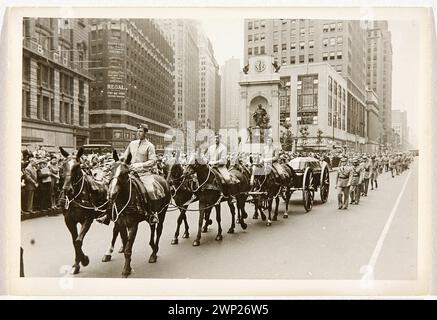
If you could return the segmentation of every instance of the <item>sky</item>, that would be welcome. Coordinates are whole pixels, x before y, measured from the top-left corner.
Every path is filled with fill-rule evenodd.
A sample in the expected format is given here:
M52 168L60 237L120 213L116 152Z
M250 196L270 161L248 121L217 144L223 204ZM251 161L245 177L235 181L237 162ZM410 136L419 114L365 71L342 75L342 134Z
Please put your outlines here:
M419 49L420 39L419 24L414 21L402 20L404 21L389 21L389 27L392 37L393 59L392 88L392 109L403 110L407 111L408 125L410 128L410 142L416 145L418 133L417 134L418 124L417 109L419 96L417 83L412 79L417 79L419 75ZM239 58L242 66L244 55L244 20L240 19L200 19L202 26L212 43L217 61L220 66L228 59L232 57Z

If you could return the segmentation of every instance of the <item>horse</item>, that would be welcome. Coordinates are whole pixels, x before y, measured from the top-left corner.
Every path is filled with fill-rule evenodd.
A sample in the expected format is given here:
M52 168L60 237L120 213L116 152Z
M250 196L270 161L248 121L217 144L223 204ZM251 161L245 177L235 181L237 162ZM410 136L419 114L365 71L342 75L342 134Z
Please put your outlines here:
M266 226L271 226L273 221L277 221L279 202L279 196L282 191L285 195L284 198L286 206L286 209L283 215L284 220L288 218L288 207L291 194L290 188L292 185L295 178L295 173L293 169L285 164L281 164L282 168L287 172L287 176L284 178L276 178L272 168L267 167L263 164L254 164L251 158L252 168L252 174L251 179L252 191L255 192L254 196L255 212L252 219L258 219L258 212L260 213L263 221L266 221ZM275 199L275 209L273 217L271 216L273 201ZM263 209L268 209L268 217L265 216Z
M106 203L106 189L102 184L97 192L91 187L92 177L88 176L81 168L81 157L83 153L83 148L79 149L76 156L72 156L61 147L59 152L64 156L65 160L61 171L62 175L63 185L59 201L60 206L63 208L64 220L67 227L71 234L75 253L75 261L72 267L71 274L77 274L80 270L80 264L85 267L89 264L89 257L83 251L82 246L85 236L89 230L94 219L98 217L104 209ZM82 226L78 234L77 224Z
M228 204L231 209L232 219L233 223L235 220L235 210L232 210L233 206L231 198L228 196L236 195L235 188L231 188L227 186L229 195L225 196L222 193L220 180L212 170L210 166L202 160L198 162L198 157L195 154L189 162L185 169L183 174L186 176L196 173L197 178L199 185L197 189L193 191L199 199L199 212L198 229L196 238L193 242L193 246L200 246L201 232L207 232L208 226L212 224L212 220L209 218L213 207L215 207L216 213L216 219L218 226L218 232L215 240L219 241L223 240L221 222L221 209L220 205L223 199L227 199ZM235 226L234 222L228 232L233 234ZM244 223L244 219L241 219L240 223L244 229L248 226ZM202 228L203 220L205 220L205 224Z
M146 220L145 210L149 211L149 214L156 214L159 220L157 225L149 223L151 232L149 244L152 248L152 252L149 258L149 263L155 263L157 260L157 255L159 248L159 241L161 236L166 213L171 199L169 185L163 177L157 175L153 175L154 181L160 185L164 191L164 197L157 199L149 199L145 200L143 197L141 181L135 175L130 173L129 167L132 157L130 153L124 160L120 160L116 151L114 149L113 154L113 158L116 162L114 165L112 175L109 186L108 197L112 211L112 217L119 229L123 244L124 249L125 263L122 272L123 277L127 277L132 273L131 262L132 248L137 234L139 222Z
M193 195L192 180L187 177L184 173L184 169L179 160L178 155L176 158L166 162L164 165L163 170L166 175L166 179L169 184L172 193L172 197L176 205L179 209L180 213L177 220L177 226L176 231L174 237L171 242L172 246L178 244L178 240L180 229L182 222L184 222L185 231L181 238L189 238L189 226L187 221L186 212L188 208L189 202L192 198Z

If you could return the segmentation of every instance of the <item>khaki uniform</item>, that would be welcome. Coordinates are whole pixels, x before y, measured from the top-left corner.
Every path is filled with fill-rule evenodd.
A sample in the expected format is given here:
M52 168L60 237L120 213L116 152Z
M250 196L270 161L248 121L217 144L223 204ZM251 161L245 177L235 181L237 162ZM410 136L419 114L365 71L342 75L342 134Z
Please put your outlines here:
M227 149L225 145L221 143L219 143L219 145L214 144L209 147L206 152L205 155L209 162L210 161L217 161L219 162L214 165L214 169L216 169L223 179L226 184L230 184L233 183L232 179L228 170L226 166L227 160Z
M145 188L147 195L150 200L157 200L165 197L165 191L162 185L156 181L156 179L152 172L157 170L156 163L157 159L154 146L151 142L146 139L141 140L135 140L130 143L127 148L124 154L124 158L126 159L130 152L132 154L132 158L131 163L135 171L138 175Z
M361 188L363 180L364 175L363 172L363 168L359 165L352 167L351 174L351 189L350 191L351 203L355 203L358 204L360 199L361 193Z
M345 165L341 165L338 167L337 176L337 185L338 201L339 209L344 208L342 209L347 209L348 205L349 192L350 186L351 169L349 166Z

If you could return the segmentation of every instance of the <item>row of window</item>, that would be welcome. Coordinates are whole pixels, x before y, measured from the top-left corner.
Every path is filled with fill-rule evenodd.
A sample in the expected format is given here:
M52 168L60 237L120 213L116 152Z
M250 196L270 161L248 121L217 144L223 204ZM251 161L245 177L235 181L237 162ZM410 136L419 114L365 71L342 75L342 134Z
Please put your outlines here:
M335 23L325 24L323 26L323 33L333 32L338 31L340 32L343 31L343 22L336 22L338 23L333 22Z
M322 55L322 61L327 61L329 56L329 60L341 60L342 58L342 51L339 51L335 52L323 52Z
M37 102L36 119L52 122L56 122L55 117L55 107L54 99L47 96L40 95L38 94L36 98ZM59 101L58 107L59 115L59 123L64 124L74 124L74 104L67 101ZM23 89L22 94L22 111L23 117L28 118L32 117L31 113L30 92ZM78 113L79 126L85 126L85 108L83 104L79 104L79 115Z

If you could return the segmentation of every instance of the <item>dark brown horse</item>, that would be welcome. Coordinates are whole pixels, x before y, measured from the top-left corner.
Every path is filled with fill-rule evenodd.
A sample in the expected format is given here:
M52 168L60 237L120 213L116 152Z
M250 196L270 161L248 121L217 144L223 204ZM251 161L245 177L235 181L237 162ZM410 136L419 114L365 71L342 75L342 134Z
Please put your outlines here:
M293 169L285 164L280 164L286 173L286 177L276 177L273 171L269 164L252 164L252 175L251 179L252 189L254 193L253 197L255 206L255 211L253 219L258 219L258 212L260 213L263 221L266 221L266 226L271 226L272 221L277 221L279 202L281 192L284 192L285 196L284 198L286 206L286 210L282 218L288 218L288 207L291 194L290 188L292 185L295 178L295 173ZM271 216L272 211L273 201L275 201L275 209L273 217ZM262 210L268 209L268 216L267 218Z
M208 226L212 224L212 220L209 218L213 207L216 211L216 219L218 226L218 232L216 238L217 242L222 240L221 213L221 202L227 200L229 207L231 208L232 220L233 221L228 233L233 233L235 226L235 211L232 200L229 196L235 196L241 192L237 185L232 188L227 187L227 193L225 197L222 192L222 187L219 179L209 165L200 157L193 155L193 156L189 163L186 167L183 174L186 175L196 174L199 185L196 190L193 190L199 200L199 209L198 230L196 238L193 242L193 246L200 246L201 232L207 232ZM239 221L244 230L247 226L244 221L244 217L243 215ZM202 225L204 220L206 221L202 228ZM244 180L239 182L244 184ZM241 196L240 201L244 198Z
M177 226L176 231L174 237L170 243L174 245L178 244L178 240L180 229L182 222L184 223L185 231L181 238L189 238L189 226L187 221L186 212L191 199L193 195L193 188L192 186L193 180L184 174L184 170L183 166L179 163L179 156L166 162L163 167L164 171L166 174L166 179L170 186L171 191L173 200L175 205L179 208L180 212L177 221Z
M70 156L61 146L60 150L62 155L66 158L62 170L63 185L60 200L60 204L63 209L65 223L71 234L75 253L75 261L72 267L71 274L77 274L80 270L80 264L86 267L89 263L89 259L82 250L82 246L85 236L89 230L93 220L101 214L106 204L106 190L102 185L99 191L93 190L90 183L93 178L87 175L81 168L81 162L80 158L83 153L83 148L79 149L76 156ZM82 225L78 234L77 224Z
M152 253L149 259L149 263L153 263L157 261L157 255L159 248L159 241L161 236L166 213L171 198L168 184L164 178L157 175L153 175L156 182L160 184L165 193L165 197L155 200L145 200L139 184L143 183L130 172L129 165L132 158L130 153L125 160L120 161L115 150L112 155L116 163L114 166L108 192L108 196L112 210L112 218L117 225L119 229L124 249L125 263L121 276L126 277L132 273L131 262L132 249L138 229L138 224L146 219L145 211L147 210L149 214L156 214L159 220L158 224L150 224L151 231L149 244L152 249Z

